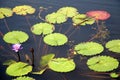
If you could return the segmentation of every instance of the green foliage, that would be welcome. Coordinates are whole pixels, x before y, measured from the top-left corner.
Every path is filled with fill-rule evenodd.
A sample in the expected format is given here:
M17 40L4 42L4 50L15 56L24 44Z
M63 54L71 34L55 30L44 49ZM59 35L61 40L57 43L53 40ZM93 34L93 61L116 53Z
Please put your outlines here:
M54 58L56 59L52 59L48 64L49 68L54 71L59 72L69 72L75 69L75 64L73 60L74 59L61 58Z
M4 62L3 65L10 65L14 63L16 63L16 61L14 60L8 60Z
M25 75L32 71L32 66L28 65L27 63L21 62L16 62L18 63L14 63L8 66L6 72L8 75L13 76L20 76Z
M53 34L46 35L44 38L44 42L49 45L53 46L57 46L64 45L68 40L68 39L64 34L58 33L51 33Z
M103 46L101 44L94 42L86 42L82 43L75 45L74 49L77 53L82 55L89 56L99 54L104 50Z
M78 25L85 26L87 24L92 25L95 21L95 19L91 18L84 14L79 14L77 15L72 18L73 24L74 26Z
M39 74L40 75L44 73L44 71L48 68L44 68L39 71L37 72L32 72L32 74Z
M47 22L55 24L56 23L60 24L61 23L65 23L63 22L67 21L67 17L63 14L54 12L50 14L49 14L45 17Z
M12 79L15 80L36 80L34 78L26 76L23 76L19 77L15 78L17 79Z
M72 17L78 14L79 13L77 9L73 7L64 7L60 8L57 12L57 13L61 13L67 16L68 17Z
M117 40L112 40L107 42L105 46L105 47L109 49L109 51L116 52L116 53L120 53L120 39L115 39Z
M37 35L39 35L43 34L44 35L52 33L54 30L54 25L47 23L38 23L34 25L31 27L32 34L33 33Z
M120 75L114 72L112 72L111 74L110 72L110 77L114 78L118 78L119 76Z
M14 44L18 43L22 43L28 40L29 36L28 37L27 33L20 31L12 31L7 33L3 36L3 40L8 43Z
M0 19L2 19L6 17L11 17L13 14L12 10L9 8L0 8Z
M114 69L118 68L119 64L118 60L112 57L108 56L95 56L93 57L89 59L88 58L87 64L90 69L98 72L103 72L112 71Z

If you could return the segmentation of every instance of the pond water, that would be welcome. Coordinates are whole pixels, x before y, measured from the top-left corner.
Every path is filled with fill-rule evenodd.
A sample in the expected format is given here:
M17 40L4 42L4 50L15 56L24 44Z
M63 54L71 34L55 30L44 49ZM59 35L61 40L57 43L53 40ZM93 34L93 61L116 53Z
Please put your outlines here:
M44 22L38 17L39 9L40 11L39 7L44 7L49 9L44 11L40 14L43 18L48 14L57 10L62 7L69 6L77 8L80 13L86 13L87 11L94 10L104 10L110 13L111 15L111 17L107 20L105 22L106 27L109 31L110 32L109 37L104 41L108 41L114 39L120 39L120 29L119 25L120 21L119 22L120 16L120 0L111 0L107 1L103 0L68 0L70 1L64 0L59 0L61 1L55 0L0 0L0 7L5 7L14 8L15 6L22 5L29 5L35 8L36 10L36 12L34 14L25 16L20 16L15 14L14 13L12 17L5 18L7 19L0 19L0 31L3 35L4 34L8 32L7 26L6 28L5 20L6 20L7 23L9 27L10 31L15 30L20 30L25 32L28 33L29 37L29 40L23 44L22 43L23 48L21 51L21 60L24 61L25 61L25 54L28 54L31 58L32 56L30 52L30 48L34 48L35 52L35 66L38 66L40 58L40 56L44 55L48 53L53 53L57 55L54 57L67 57L67 53L69 48L68 44L67 44L63 46L55 47L47 46L47 49L43 41L41 42L40 46L39 53L37 52L38 50L38 45L40 41L41 37L40 36L36 36L33 39L33 35L30 30L30 27L35 24L40 22ZM86 64L88 57L75 56L74 59L76 66L75 70L67 73L61 73L55 72L51 70L47 70L41 75L34 75L30 74L28 75L38 80L116 80L118 79L113 79L111 78L107 75L96 74L92 75L86 75L86 73L96 73L93 71L89 70ZM74 28L69 31L66 35L69 36L69 41L72 41L71 45L79 44L77 43L84 42L90 40L92 35L96 33L96 31L89 26L84 26L86 27L79 27L81 28L75 30ZM10 80L13 78L5 74L5 72L6 66L3 66L2 63L6 60L11 59L18 60L16 59L16 55L11 49L10 51L9 45L4 42L2 38L2 36L0 36L0 44L1 48L4 47L4 49L0 49L0 80ZM68 21L64 23L59 25L60 24L55 25L55 32L59 32L64 34L72 24L71 25L71 20L68 20ZM115 54L106 50L103 53L102 51L102 55L108 55L117 58L120 62L120 54ZM120 69L119 67L116 71L120 73ZM94 28L97 26L95 25L91 26ZM35 39L37 40L35 41L34 39ZM71 33L74 32L73 34Z

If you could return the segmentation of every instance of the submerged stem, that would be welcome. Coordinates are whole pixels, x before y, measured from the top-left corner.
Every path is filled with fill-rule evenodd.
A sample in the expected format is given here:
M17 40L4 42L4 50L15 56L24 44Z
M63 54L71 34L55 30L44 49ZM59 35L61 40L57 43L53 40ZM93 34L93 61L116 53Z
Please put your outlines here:
M34 63L34 49L32 48L31 47L30 51L32 54L32 66L34 67L35 66Z
M20 60L20 55L18 50L17 54L18 56L18 62L22 60Z
M5 18L3 19L6 27L8 31L10 31L9 27Z

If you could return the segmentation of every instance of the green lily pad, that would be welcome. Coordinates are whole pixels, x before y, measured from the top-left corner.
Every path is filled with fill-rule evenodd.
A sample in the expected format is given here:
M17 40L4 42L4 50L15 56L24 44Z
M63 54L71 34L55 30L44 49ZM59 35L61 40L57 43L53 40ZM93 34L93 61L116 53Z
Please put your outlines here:
M7 67L6 73L11 76L20 76L25 75L32 71L32 66L28 65L27 63L21 62L16 62L18 63L14 63Z
M118 78L119 76L120 75L114 72L112 72L111 74L110 72L110 77L114 78Z
M35 35L39 35L43 34L44 35L52 33L54 30L54 25L47 23L40 23L33 25L33 27L31 29L32 33L37 34Z
M19 5L21 6L17 6L13 8L13 12L14 12L18 15L22 15L33 14L35 12L35 8L31 7L33 6L27 5Z
M44 68L44 69L39 70L41 71L36 72L32 72L32 74L39 74L40 75L44 73L44 71L48 68Z
M113 52L120 53L120 39L116 39L118 40L112 40L106 43L105 47L109 49L108 50Z
M74 49L77 53L82 55L89 56L99 54L104 50L103 46L101 44L94 42L86 42L82 43L75 45Z
M34 78L26 76L21 76L23 77L18 77L15 79L12 80L36 80Z
M18 43L22 43L28 40L29 36L28 37L27 33L20 31L12 31L7 33L6 33L3 38L4 41L8 43L14 44Z
M16 61L14 60L8 60L4 62L3 65L10 65L14 63L16 63Z
M63 22L67 21L67 17L63 14L54 12L50 14L49 14L45 17L47 22L55 24L56 23L60 24L61 23L65 23Z
M53 46L57 46L64 45L68 40L68 39L64 34L58 33L51 33L53 34L46 35L44 38L44 42L49 45Z
M64 7L60 8L57 12L57 13L61 13L67 16L68 17L72 17L78 14L79 13L77 9L73 7Z
M117 68L118 68L119 64L118 60L112 57L108 56L94 56L96 57L91 57L93 58L88 59L87 64L90 69L98 72L104 72L111 71Z
M95 19L89 17L84 14L79 14L77 15L72 18L73 24L75 27L77 25L84 26L88 24L91 25L95 22Z
M49 61L53 59L55 55L56 54L51 54L53 53L49 54L48 54L41 57L40 64L41 67L46 67L44 66L48 65Z
M12 10L9 8L0 8L0 19L2 19L6 17L11 17L13 14Z
M75 69L75 64L73 60L74 59L70 59L70 60L66 58L54 58L56 59L52 59L48 64L49 68L54 71L59 72L69 72Z

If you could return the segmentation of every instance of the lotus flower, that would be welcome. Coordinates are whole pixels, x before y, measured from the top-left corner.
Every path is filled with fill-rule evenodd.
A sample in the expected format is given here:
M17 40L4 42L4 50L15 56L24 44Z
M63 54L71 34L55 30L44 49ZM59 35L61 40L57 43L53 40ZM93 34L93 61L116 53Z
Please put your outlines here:
M110 16L110 14L106 11L100 10L96 10L94 11L88 11L86 14L91 17L95 18L97 20L107 20Z
M24 48L20 46L22 45L18 43L19 44L13 44L12 47L12 51L13 49L16 53L17 52L22 49Z

